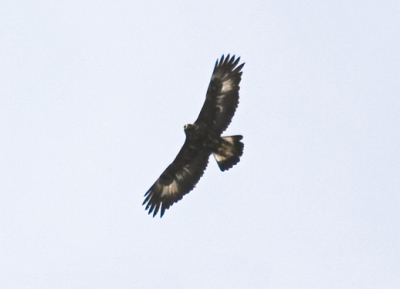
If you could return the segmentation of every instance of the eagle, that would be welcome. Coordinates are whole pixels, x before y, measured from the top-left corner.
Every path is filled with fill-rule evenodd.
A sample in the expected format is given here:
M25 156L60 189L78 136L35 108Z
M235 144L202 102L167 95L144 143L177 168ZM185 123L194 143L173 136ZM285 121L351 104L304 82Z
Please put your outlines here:
M241 141L242 135L226 136L221 136L231 122L239 102L239 88L244 63L239 65L240 57L236 58L228 54L226 58L222 55L215 65L207 92L205 101L198 117L194 123L185 125L184 130L186 137L184 144L173 162L165 170L158 179L144 195L145 199L142 205L146 205L149 214L153 213L154 218L160 210L160 217L162 217L167 209L192 190L202 176L207 166L210 155L213 154L221 171L228 170L238 163L243 153L244 145Z

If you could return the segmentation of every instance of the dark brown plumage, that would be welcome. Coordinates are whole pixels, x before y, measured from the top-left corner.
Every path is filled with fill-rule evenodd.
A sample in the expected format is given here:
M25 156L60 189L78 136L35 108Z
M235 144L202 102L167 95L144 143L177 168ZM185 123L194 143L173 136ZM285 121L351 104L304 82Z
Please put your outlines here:
M167 168L153 185L146 193L143 205L146 204L146 210L149 210L149 214L153 213L153 218L160 210L160 218L164 215L166 209L179 200L193 189L203 174L207 166L209 157L213 153L221 171L224 171L229 169L239 162L243 152L242 136L238 135L225 137L221 137L222 132L225 131L230 123L238 105L239 93L242 70L244 63L238 65L240 57L235 60L235 56L230 57L229 53L226 58L223 55L220 60L216 62L215 66L207 92L206 99L199 115L194 124L189 124L184 126L184 130L186 135L186 140L180 151L175 159Z

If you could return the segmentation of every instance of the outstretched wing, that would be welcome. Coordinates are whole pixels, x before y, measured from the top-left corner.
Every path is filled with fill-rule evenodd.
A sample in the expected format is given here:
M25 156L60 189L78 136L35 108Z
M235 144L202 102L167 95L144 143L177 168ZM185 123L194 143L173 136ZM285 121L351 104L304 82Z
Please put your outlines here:
M157 181L153 185L146 193L143 205L147 203L146 209L150 215L153 212L153 218L161 208L160 217L162 217L166 209L167 209L174 203L180 200L183 196L191 191L195 186L203 174L205 169L207 166L210 153L197 148L195 144L186 141L175 159L161 175Z
M243 68L244 64L237 66L240 60L240 57L235 60L235 56L230 57L229 53L225 59L223 55L219 61L217 60L206 95L206 99L201 111L195 124L201 124L206 125L217 133L221 134L229 125L238 105L241 76L242 74L241 69Z

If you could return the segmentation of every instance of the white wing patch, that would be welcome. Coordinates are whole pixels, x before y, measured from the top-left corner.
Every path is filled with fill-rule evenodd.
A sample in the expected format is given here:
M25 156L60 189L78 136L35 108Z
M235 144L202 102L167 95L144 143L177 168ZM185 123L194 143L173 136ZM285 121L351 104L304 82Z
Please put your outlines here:
M163 190L162 191L161 196L173 195L178 193L178 186L176 180L174 180L171 184L167 186L163 186Z
M225 94L221 94L217 96L216 101L216 105L220 111L221 113L224 109L224 99L226 96Z
M177 178L170 184L166 186L159 184L163 187L162 190L161 196L169 196L174 195L179 193L178 181L179 182L181 182L185 180L185 176L190 175L190 169L186 166L184 166L182 171L180 173L176 173L175 177Z
M220 112L223 112L224 110L224 104L226 96L227 96L226 93L230 92L234 87L234 81L231 79L229 79L222 82L221 94L219 94L216 98L216 105Z
M216 105L220 112L224 111L223 110L223 106L219 104ZM218 102L220 102L219 100Z
M233 83L233 79L229 79L225 81L223 81L222 86L221 92L223 93L230 92L228 91L232 90L234 82Z

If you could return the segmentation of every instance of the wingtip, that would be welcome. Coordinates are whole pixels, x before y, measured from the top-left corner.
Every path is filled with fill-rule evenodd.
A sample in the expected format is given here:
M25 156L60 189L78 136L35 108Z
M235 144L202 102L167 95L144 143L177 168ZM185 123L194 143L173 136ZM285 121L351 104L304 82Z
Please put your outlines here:
M224 58L224 53L220 59L220 62L218 62L222 65L224 61L225 57Z
M219 60L218 58L216 62L215 68L218 66L223 66L227 64L229 64L235 67L239 64L241 58L240 56L236 58L236 55L232 55L231 57L230 53L225 56L224 53ZM242 66L246 63L242 63L241 65L240 63L240 67L244 67Z
M238 57L234 62L235 57L235 55L232 60L233 64L231 64L235 67L236 67L240 60L240 57Z

